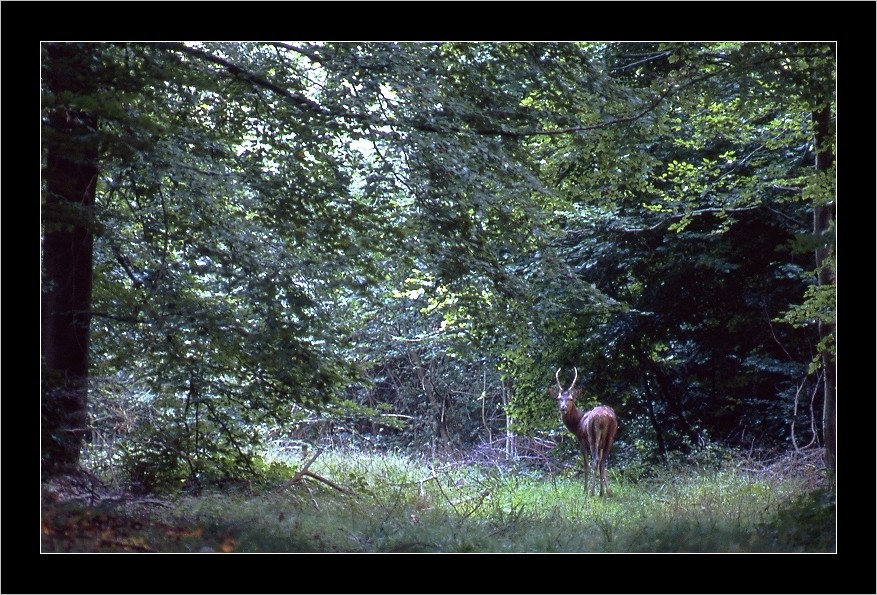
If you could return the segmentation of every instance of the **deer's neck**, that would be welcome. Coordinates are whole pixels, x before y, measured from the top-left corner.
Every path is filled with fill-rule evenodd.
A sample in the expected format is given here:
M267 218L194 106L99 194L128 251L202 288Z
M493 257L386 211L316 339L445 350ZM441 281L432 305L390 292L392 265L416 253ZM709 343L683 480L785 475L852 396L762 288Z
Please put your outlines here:
M574 406L573 404L566 412L562 414L562 419L569 431L576 435L578 435L582 420L585 415Z

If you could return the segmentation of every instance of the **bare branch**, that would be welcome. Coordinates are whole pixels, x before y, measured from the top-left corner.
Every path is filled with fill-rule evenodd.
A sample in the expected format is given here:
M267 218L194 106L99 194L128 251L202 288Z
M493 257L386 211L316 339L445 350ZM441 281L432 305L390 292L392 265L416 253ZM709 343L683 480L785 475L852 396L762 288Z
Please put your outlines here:
M284 485L288 486L300 483L305 476L319 481L345 494L354 494L351 490L337 484L328 479L321 476L308 470L311 465L322 453L324 449L318 449L310 459L304 464L300 470L296 472L292 478Z
M656 60L665 58L671 55L671 51L665 51L657 53L648 55L644 58L635 62L621 66L613 68L612 71L615 72L619 72L627 69L632 68L641 64L649 62Z
M802 380L796 391L794 401L794 405L790 429L791 440L796 452L800 452L811 447L816 442L817 436L814 408L813 403L820 387L822 374L820 373L816 379L814 390L809 403L810 420L811 440L803 447L798 446L795 430L800 394L807 381L807 376Z
M322 454L323 450L324 449L320 448L314 454L303 466L294 476L290 481L290 483L294 483L298 482L301 478L308 470L312 463Z
M309 477L317 480L326 484L340 492L347 494L353 494L353 492L347 488L339 485L319 475L309 471L303 471L299 473L304 477Z
M764 314L766 318L771 335L773 339L780 347L789 359L790 361L794 362L794 359L777 336L774 329L769 313L768 313L766 304L762 304L763 308ZM796 397L797 400L797 394Z

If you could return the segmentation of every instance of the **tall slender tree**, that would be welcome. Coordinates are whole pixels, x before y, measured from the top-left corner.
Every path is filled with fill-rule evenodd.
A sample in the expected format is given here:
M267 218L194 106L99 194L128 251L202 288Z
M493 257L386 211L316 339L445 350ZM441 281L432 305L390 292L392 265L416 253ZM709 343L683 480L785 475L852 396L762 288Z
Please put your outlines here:
M832 320L820 318L818 323L820 337L824 392L823 417L823 429L825 448L825 464L833 473L836 468L836 365L834 347L835 326ZM836 278L833 244L836 199L830 190L827 195L816 196L814 210L814 234L818 240L818 246L815 253L818 286L830 289L832 296ZM831 107L831 102L826 94L821 93L817 102L817 108L813 113L816 154L815 168L819 176L830 176L834 161Z

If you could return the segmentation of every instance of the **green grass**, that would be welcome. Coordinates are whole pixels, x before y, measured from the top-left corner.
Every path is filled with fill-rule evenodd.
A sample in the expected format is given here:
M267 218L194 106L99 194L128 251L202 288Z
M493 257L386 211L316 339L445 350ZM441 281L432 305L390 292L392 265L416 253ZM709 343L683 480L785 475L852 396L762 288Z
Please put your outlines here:
M731 460L713 468L681 467L653 470L647 480L610 469L611 498L585 497L581 475L569 470L552 475L498 466L487 467L446 462L419 461L402 455L336 451L322 453L309 470L351 491L345 494L309 477L298 483L235 493L219 493L178 498L168 507L115 508L88 515L79 507L54 507L44 515L44 549L52 551L128 551L139 548L150 551L321 552L827 552L835 550L835 509L832 495L826 490L808 491L799 479L759 478ZM304 461L287 460L273 467L291 477ZM94 514L103 516L104 532L76 531L76 527L102 526ZM99 541L109 525L111 539Z

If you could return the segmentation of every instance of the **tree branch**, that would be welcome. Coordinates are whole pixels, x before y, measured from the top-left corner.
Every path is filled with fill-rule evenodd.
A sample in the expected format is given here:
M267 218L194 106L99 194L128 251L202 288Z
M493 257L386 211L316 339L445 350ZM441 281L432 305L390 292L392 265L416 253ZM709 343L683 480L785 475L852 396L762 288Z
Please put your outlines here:
M324 483L337 490L343 493L348 494L353 494L353 492L347 488L339 485L319 475L309 471L305 471L301 474L303 476L312 478Z
M139 318L135 316L122 316L99 311L92 310L89 315L96 318L103 318L120 322L139 324L145 324L149 322L145 319Z
M327 118L339 118L352 119L358 122L378 126L398 125L399 121L377 120L369 114L338 112L327 109L316 102L282 87L223 58L200 49L180 43L168 45L172 50L218 65L233 75L250 83L269 90L291 101L308 112ZM510 130L485 128L463 128L459 126L440 127L410 120L407 124L412 129L426 132L449 133L464 133L488 136L499 136L511 138L520 138L534 136L556 136L590 131L630 122L640 119L657 108L676 87L672 84L642 111L633 115L618 117L600 123L557 129ZM273 43L291 51L301 51L290 45Z
M612 72L622 71L639 65L645 63L660 59L665 58L671 55L671 51L665 51L652 54L648 54L643 59L621 66L616 67L611 69ZM636 57L632 55L628 57Z
M633 115L618 117L602 122L593 124L557 129L536 129L516 131L512 130L478 128L466 129L454 126L443 128L435 126L430 126L419 123L412 124L412 128L423 131L434 132L472 133L485 136L499 136L511 138L519 138L535 136L556 136L590 131L635 121L642 118L657 108L670 94L676 87L672 84L650 104L650 105L640 112Z
M637 235L655 231L675 220L681 219L686 216L698 216L707 214L722 213L743 213L763 209L767 210L799 226L802 224L793 218L765 205L757 205L748 207L727 208L713 207L695 210L690 212L673 214L668 216L649 227L637 228L628 228L614 227L613 231L624 234Z
M617 117L598 123L563 128L547 129L512 130L498 128L464 128L458 125L438 126L420 121L410 120L405 123L409 128L425 132L464 134L473 134L485 136L499 136L509 138L520 138L536 136L556 136L581 133L636 121L651 113L675 91L683 90L720 74L732 68L732 64L724 64L714 70L679 83L670 82L666 90L659 95L643 110L634 114ZM269 90L289 100L309 113L330 119L339 118L377 127L388 126L399 126L401 122L384 117L379 119L370 114L342 112L329 109L302 95L288 90L223 58L198 48L179 43L164 45L173 50L222 67L233 75L250 83ZM324 64L324 58L318 54L281 42L271 42L270 45L298 53L317 63ZM663 57L670 52L663 52L645 59L646 61ZM756 66L768 60L763 59L752 64Z
M306 50L293 45L281 42L267 42L269 45L297 53L316 63L321 64L323 63L324 59L321 55L316 52Z
M335 117L335 114L327 110L317 103L303 96L284 88L225 59L197 48L180 43L178 44L170 44L171 49L179 52L220 66L238 78L267 89L291 101L305 110L324 117Z
M330 480L308 470L310 466L322 453L324 449L318 449L315 453L289 481L285 485L289 486L290 485L299 484L304 477L309 477L317 480L345 494L354 494L351 490L335 483Z

